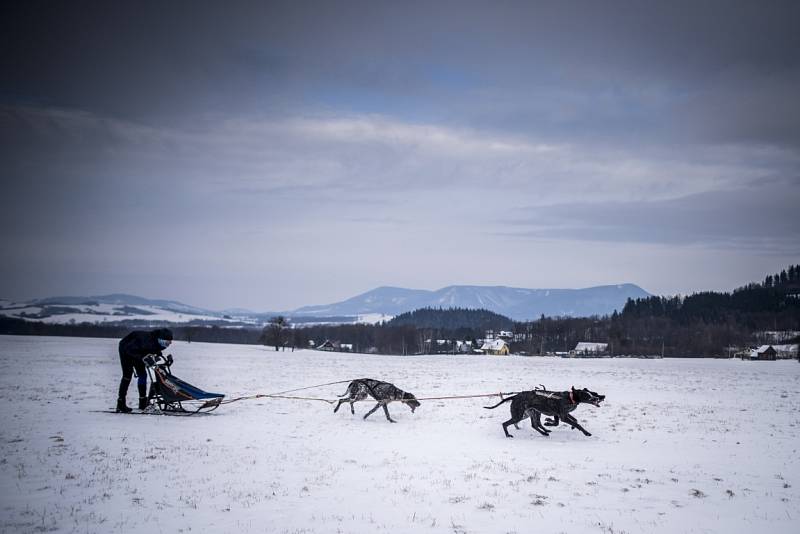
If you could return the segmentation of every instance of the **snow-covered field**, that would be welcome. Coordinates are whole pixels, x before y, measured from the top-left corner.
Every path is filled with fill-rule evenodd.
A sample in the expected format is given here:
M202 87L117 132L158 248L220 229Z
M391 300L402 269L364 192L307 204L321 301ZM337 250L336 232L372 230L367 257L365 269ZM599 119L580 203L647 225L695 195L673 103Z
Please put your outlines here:
M546 358L443 356L417 357L366 356L303 351L277 353L264 347L174 343L175 374L205 389L236 396L368 376L388 380L420 397L475 394L527 389L541 383L554 390L583 385L608 396L604 407L581 406L574 414L594 436L586 437L562 424L546 439L524 424L505 439L500 423L508 418L507 404L491 412L480 408L495 398L424 402L414 415L402 404L389 407L398 424L390 424L379 411L364 422L360 417L373 405L357 403L355 416L321 402L265 399L230 404L205 417L130 416L95 412L112 408L120 375L115 340L0 336L0 532L196 532L341 533L680 532L800 532L800 366L796 361L756 362L708 360L569 360ZM342 384L300 393L331 398L345 391ZM135 383L128 396L134 402Z

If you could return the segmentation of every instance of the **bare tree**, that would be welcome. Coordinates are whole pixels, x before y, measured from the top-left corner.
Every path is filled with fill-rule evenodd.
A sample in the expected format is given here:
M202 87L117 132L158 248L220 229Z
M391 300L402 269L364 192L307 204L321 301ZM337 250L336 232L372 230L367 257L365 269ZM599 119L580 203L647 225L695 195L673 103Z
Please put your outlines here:
M265 345L269 345L274 346L277 352L283 345L289 326L289 322L287 318L283 316L277 316L270 319L268 324L263 329L260 341Z

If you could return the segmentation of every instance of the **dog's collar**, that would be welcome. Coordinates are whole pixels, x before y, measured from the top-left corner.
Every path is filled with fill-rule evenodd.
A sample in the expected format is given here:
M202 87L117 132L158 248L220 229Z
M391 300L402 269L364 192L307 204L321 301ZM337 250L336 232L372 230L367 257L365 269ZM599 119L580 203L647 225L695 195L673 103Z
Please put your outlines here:
M574 400L573 391L570 390L569 395L569 397L571 404L576 404L576 401Z

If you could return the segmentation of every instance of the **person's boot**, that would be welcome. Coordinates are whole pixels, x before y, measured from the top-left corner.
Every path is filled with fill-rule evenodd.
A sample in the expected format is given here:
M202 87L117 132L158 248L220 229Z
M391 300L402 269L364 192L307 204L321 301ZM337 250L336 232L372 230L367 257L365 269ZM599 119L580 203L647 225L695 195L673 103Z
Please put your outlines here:
M139 399L139 410L143 410L147 408L149 404L149 400L147 396L146 389L146 384L138 383Z
M118 398L116 408L116 412L121 413L129 413L133 410L126 405L126 397L130 378L123 377L120 382L118 394Z
M120 398L117 400L116 411L118 413L128 413L132 412L132 408L131 408L127 406L124 398Z

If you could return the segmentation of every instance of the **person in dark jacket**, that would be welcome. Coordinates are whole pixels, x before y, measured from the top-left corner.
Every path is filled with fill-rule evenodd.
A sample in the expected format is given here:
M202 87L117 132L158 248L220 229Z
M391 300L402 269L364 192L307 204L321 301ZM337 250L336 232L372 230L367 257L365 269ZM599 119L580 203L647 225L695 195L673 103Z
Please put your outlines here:
M148 404L146 388L147 384L147 375L143 358L151 354L161 356L163 350L169 346L173 339L173 333L168 329L164 328L150 331L134 331L125 336L119 343L119 353L122 370L122 377L120 382L116 410L118 412L128 413L133 410L125 404L128 388L135 368L138 377L137 382L139 397L139 409L144 410Z

